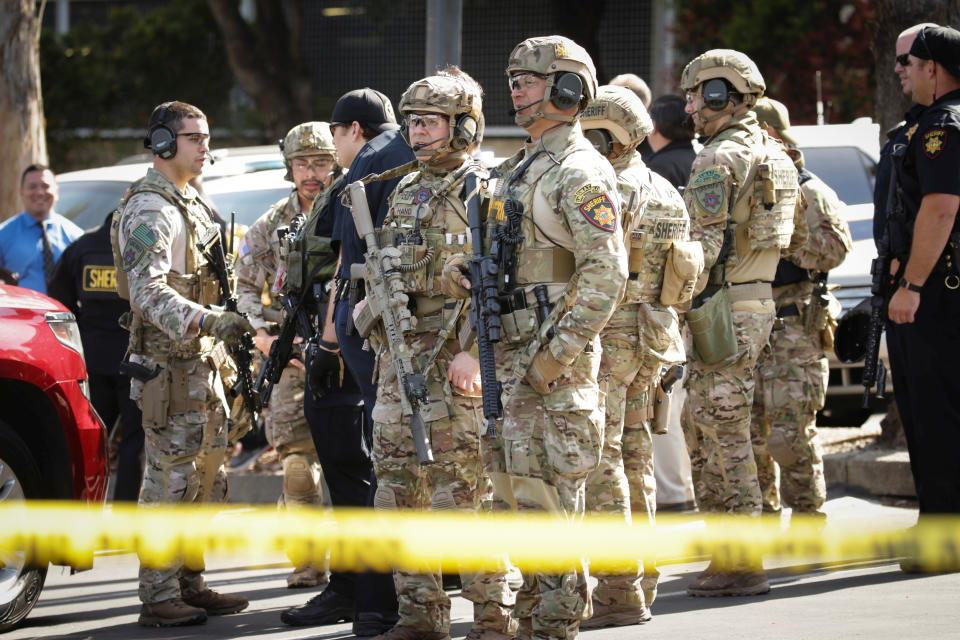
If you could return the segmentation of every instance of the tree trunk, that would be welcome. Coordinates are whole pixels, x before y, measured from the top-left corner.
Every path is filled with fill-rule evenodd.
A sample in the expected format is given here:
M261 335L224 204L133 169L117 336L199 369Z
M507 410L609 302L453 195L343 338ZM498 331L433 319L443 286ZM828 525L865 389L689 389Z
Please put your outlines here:
M35 0L5 0L0 11L0 67L2 74L0 81L0 164L4 171L0 172L0 221L10 217L22 209L19 194L19 181L22 170L31 163L47 163L47 152L45 136L39 64L39 31L45 0L37 7Z
M282 137L292 127L309 119L309 78L305 72L299 47L299 19L297 3L260 0L256 3L257 13L257 28L255 33L239 14L238 3L234 0L208 0L211 11L224 37L229 65L242 88L252 99L263 119L269 135L274 139Z
M956 25L960 20L960 0L873 0L875 18L872 43L872 49L876 72L876 120L880 123L881 145L886 141L885 132L900 121L911 103L910 97L903 95L898 78L894 72L896 39L902 31L913 25L925 22L931 22L943 25Z

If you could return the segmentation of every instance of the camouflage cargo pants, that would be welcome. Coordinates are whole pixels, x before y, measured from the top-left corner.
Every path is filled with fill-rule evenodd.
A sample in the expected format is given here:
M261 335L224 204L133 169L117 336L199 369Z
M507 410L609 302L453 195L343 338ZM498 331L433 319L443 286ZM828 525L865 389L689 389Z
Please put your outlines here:
M768 311L760 312L759 301L749 301L757 310L734 309L732 313L738 349L735 354L716 364L706 365L699 361L694 352L690 360L690 376L687 382L687 399L685 408L687 424L696 428L697 447L691 452L691 462L698 458L699 473L694 472L697 501L701 511L719 513L734 513L757 516L761 513L762 503L751 439L751 414L754 398L756 366L762 349L768 340L774 317L772 302Z
M829 373L827 360L824 356L819 334L811 335L804 330L802 317L784 317L784 329L772 331L768 347L762 352L758 365L757 385L753 405L752 434L764 512L779 512L781 495L787 506L800 513L819 513L826 499L822 454L817 436L816 413L824 407L826 387ZM779 465L779 487L778 482L777 465Z
M519 511L550 511L565 519L578 520L585 512L585 483L587 475L599 466L602 446L603 408L597 381L600 359L598 339L587 350L579 355L568 372L558 378L556 390L542 396L523 380L516 381L515 391L504 407L503 437L504 447L504 467L509 478L511 495L504 499L515 504ZM590 600L587 588L585 565L579 564L560 574L533 573L524 575L524 584L517 596L515 615L520 624L520 638L526 638L528 632L539 638L573 638L577 636L580 620L589 612ZM507 383L518 353L517 347L500 343L496 348L498 379Z
M139 501L141 507L164 504L223 502L227 499L227 480L223 465L226 446L226 415L222 401L216 390L220 383L219 377L206 360L197 358L188 360L171 360L158 376L145 383L135 380L131 382L131 398L137 402L143 413L146 465ZM143 603L154 603L199 592L206 587L201 573L204 568L202 555L183 558L172 566L151 568L141 565L139 576L139 597ZM152 369L153 361L146 361L145 365Z
M491 494L490 481L483 469L481 433L482 413L480 399L452 393L445 375L452 355L444 346L434 366L425 372L431 403L422 412L435 460L435 464L419 466L409 426L409 417L403 417L397 379L392 370L392 361L387 350L380 354L377 399L373 412L373 461L378 487L374 500L376 509L455 510L478 513ZM418 630L450 632L450 600L443 590L440 567L430 573L394 572L401 624ZM474 603L474 627L509 634L512 630L510 614L515 599L507 583L505 571L475 574L461 572L463 597ZM420 371L437 338L434 334L420 333L408 337L416 366Z
M606 394L605 426L600 466L586 478L586 511L622 516L627 523L631 521L634 509L652 524L655 516L655 500L649 501L648 491L652 487L654 492L652 442L647 415L649 400L648 386L659 371L659 361L648 363L638 330L637 305L626 305L617 309L601 334L602 354L600 369L600 387ZM645 580L643 565L638 561L617 574L597 574L598 583L592 594L594 603L619 608L642 607L650 603L656 584L655 568Z

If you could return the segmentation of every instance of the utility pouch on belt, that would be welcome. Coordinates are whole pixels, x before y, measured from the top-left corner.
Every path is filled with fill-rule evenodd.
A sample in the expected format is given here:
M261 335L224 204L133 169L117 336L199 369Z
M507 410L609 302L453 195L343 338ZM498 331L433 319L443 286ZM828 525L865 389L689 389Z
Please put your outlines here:
M365 338L369 336L377 324L377 318L371 306L371 300L368 299L366 304L355 319L351 319L358 335ZM350 272L351 280L351 294L353 291L353 283L363 281L363 275L365 271L365 267L364 263L356 263L351 266ZM354 302L350 307L351 315L356 303Z
M704 268L704 257L701 243L697 241L679 241L673 243L665 263L664 274L660 297L661 305L668 306L685 304L692 300L695 286L700 275Z
M654 402L654 416L651 422L651 430L653 434L666 434L668 431L668 427L670 415L670 403L671 393L663 389L658 383L655 387Z
M721 287L700 306L687 312L686 318L697 354L702 362L709 365L719 362L737 353L737 344L732 317L732 309L726 287Z

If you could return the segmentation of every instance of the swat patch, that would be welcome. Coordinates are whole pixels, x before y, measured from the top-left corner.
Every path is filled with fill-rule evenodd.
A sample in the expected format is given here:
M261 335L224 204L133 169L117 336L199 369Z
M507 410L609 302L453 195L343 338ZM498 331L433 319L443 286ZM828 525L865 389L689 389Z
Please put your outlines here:
M124 272L129 272L141 262L146 253L148 247L140 240L134 236L128 239L124 248L122 256L122 263L121 267Z
M668 243L686 241L688 230L688 220L680 218L660 218L655 220L652 233L651 240L657 243Z
M85 265L83 270L82 279L82 287L84 291L91 292L105 292L109 293L116 292L116 272L113 265L106 266L94 265Z
M146 248L151 247L157 243L158 239L154 231L144 224L139 224L134 230L131 235L143 243Z
M906 131L905 136L908 141L912 141L912 137L916 131L918 127L918 123L915 123Z
M598 185L593 184L590 184L579 187L574 194L574 203L578 205L582 204L585 200L603 192L602 188Z
M616 229L616 209L606 194L602 194L582 204L579 209L583 216L594 226L600 229L611 232Z
M430 199L432 195L432 191L428 189L420 189L416 194L415 198L415 202L419 203L423 203Z
M699 173L692 179L688 188L692 193L697 203L702 211L712 216L717 216L725 214L726 198L724 184L726 174L716 168L709 168Z
M721 182L724 180L725 174L718 169L714 168L710 168L698 173L693 179L690 184L690 187L696 187L704 184L716 182Z
M938 128L926 132L923 136L923 151L927 158L933 159L945 148L947 132L943 129Z

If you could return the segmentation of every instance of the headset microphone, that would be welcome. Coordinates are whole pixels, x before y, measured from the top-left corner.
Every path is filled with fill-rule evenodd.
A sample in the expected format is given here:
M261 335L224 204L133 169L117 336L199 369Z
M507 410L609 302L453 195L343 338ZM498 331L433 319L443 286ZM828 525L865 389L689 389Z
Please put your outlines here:
M448 138L445 136L440 138L439 138L420 144L412 145L412 150L415 152L430 146L439 141L444 141Z
M508 114L511 116L516 116L519 112L543 102L543 99L541 99L523 106L519 108L512 108L508 109Z
M212 167L213 164L215 164L215 156L211 153L207 155L209 162L209 163Z

